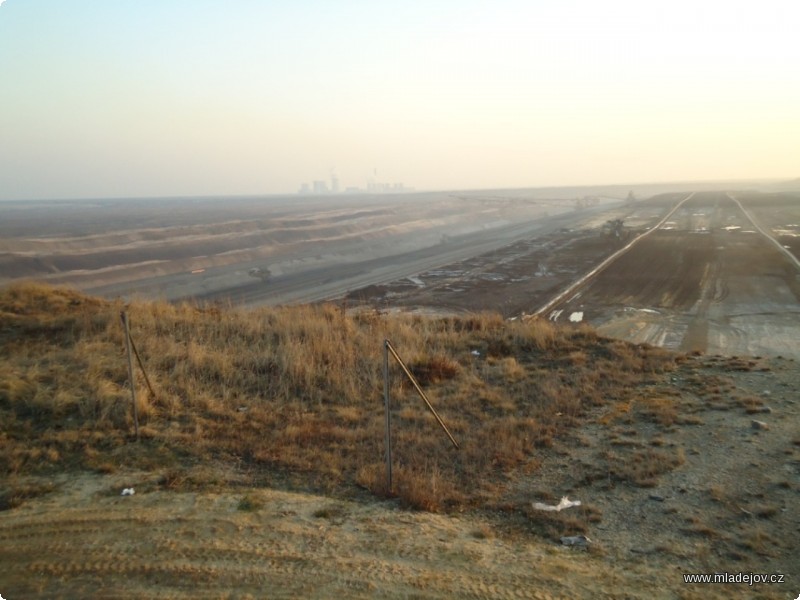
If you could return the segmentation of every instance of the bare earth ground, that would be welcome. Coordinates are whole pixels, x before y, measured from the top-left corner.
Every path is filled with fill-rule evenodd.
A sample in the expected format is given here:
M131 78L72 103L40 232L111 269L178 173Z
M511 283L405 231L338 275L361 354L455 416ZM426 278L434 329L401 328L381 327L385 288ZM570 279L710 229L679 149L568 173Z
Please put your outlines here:
M67 285L103 297L132 296L172 300L187 297L252 305L308 302L337 296L372 283L387 282L479 254L562 227L572 227L574 220L625 198L631 188L620 186L573 188L431 192L397 195L369 195L137 199L0 203L0 285L19 279L32 279L56 285ZM635 186L638 196L674 189L675 185ZM269 269L272 277L264 283L258 273ZM577 201L589 207L581 211L573 211Z
M488 252L472 256L467 259L420 272L416 276L350 291L346 298L350 305L366 305L379 309L400 307L406 310L446 310L457 313L487 310L500 312L504 317L517 317L526 313L531 313L584 273L590 270L618 249L622 242L601 233L601 227L608 219L624 219L632 232L654 226L674 204L687 194L667 194L657 202L618 206L598 214L577 213L561 226Z
M585 553L521 539L495 537L480 520L470 516L455 517L401 511L385 505L363 504L262 489L247 496L260 507L251 511L237 510L241 494L180 494L157 491L123 499L117 496L120 486L132 484L146 491L146 475L123 478L84 477L66 485L59 497L21 510L12 523L2 522L4 598L40 597L241 598L330 598L334 597L435 598L533 598L580 597L597 592L609 597L622 588L645 597L650 584L645 569L618 569L600 581L593 579L601 561Z
M369 196L212 199L166 199L162 201L121 201L61 203L39 207L34 203L0 204L0 284L24 277L53 284L66 284L97 295L159 298L206 297L213 299L232 299L237 303L281 303L307 300L306 295L322 296L338 293L338 286L318 293L310 288L323 287L331 281L342 281L378 269L397 268L407 254L431 248L422 259L446 253L445 262L474 253L476 248L498 245L535 230L544 216L571 209L570 201L523 196L467 195L437 193L394 196ZM273 277L265 284L253 270L269 271ZM398 276L392 271L377 276L392 279Z
M706 192L695 195L658 229L635 243L633 247L541 315L555 322L589 322L601 335L678 350L737 355L800 356L800 268L774 246L725 193ZM347 302L377 307L402 307L407 310L468 312L478 310L497 310L509 319L534 313L565 288L623 247L630 240L654 227L686 194L672 194L610 211L575 228L562 229L402 280L349 292ZM782 245L796 256L800 250L800 197L789 195L739 194L748 211ZM606 218L624 218L626 238L620 240L604 233L600 227Z
M212 598L628 598L794 598L800 587L800 503L800 439L797 426L799 371L793 359L755 360L697 356L669 375L671 387L653 383L670 401L659 403L644 389L641 403L610 404L597 411L582 428L541 453L541 470L520 482L508 498L511 507L519 500L555 504L563 494L584 504L552 515L561 524L575 518L575 533L589 536L589 550L567 547L541 530L541 521L530 520L535 511L437 515L400 510L392 501L335 498L248 487L246 473L226 472L228 483L215 492L180 493L163 489L160 473L83 474L27 481L53 491L0 514L0 591L6 599L63 597ZM681 573L782 573L787 583L770 585L684 585ZM682 463L637 485L627 480L639 457L649 453L678 458ZM127 486L137 490L134 496L119 496ZM753 429L753 419L765 422L767 429Z
M579 312L604 333L684 351L701 351L635 402L611 403L593 414L584 427L543 450L537 475L520 481L509 500L555 504L564 494L584 504L553 515L568 521L576 513L575 532L590 537L589 550L562 546L522 512L436 515L404 511L389 501L334 498L247 487L245 474L226 473L228 484L217 492L165 492L156 473L90 474L13 482L53 490L0 514L0 593L5 598L51 597L398 598L796 598L800 590L800 443L797 396L800 387L797 270L763 239L723 194L699 195L668 224L646 238L557 308L560 322ZM350 294L348 304L462 312L493 307L509 317L534 312L570 282L621 246L600 232L607 214L533 239L520 239L504 249ZM736 194L754 218L797 254L798 204ZM783 585L684 585L681 572L785 573ZM653 226L684 194L618 208L632 235ZM660 460L666 462L662 473L645 470ZM122 487L135 487L135 496L120 497Z
M796 362L790 359L748 360L698 356L694 365L671 377L673 387L668 397L679 406L671 415L660 411L665 406L647 399L606 411L572 439L562 441L544 460L548 466L537 480L521 484L520 493L552 494L551 489L589 502L602 513L602 519L588 536L601 545L610 561L644 563L675 575L662 597L689 597L691 592L677 583L677 572L735 572L760 569L788 574L791 585L768 590L775 597L788 597L800 583L800 563L795 538L800 529L797 482L800 471L798 463L796 388L800 380ZM636 465L640 457L657 451L686 461L675 469L637 487L622 485L617 481L619 472ZM722 592L730 597L754 597L752 591L743 594L741 590ZM768 429L754 429L753 421L765 422ZM717 391L708 392L709 381ZM714 593L705 588L700 595Z
M800 269L757 231L735 203L723 194L700 194L685 204L666 225L636 246L592 280L570 300L556 307L569 315L579 310L602 334L679 350L740 355L797 355L800 330ZM793 224L800 212L800 204L784 209L783 223ZM755 204L755 215L760 212Z

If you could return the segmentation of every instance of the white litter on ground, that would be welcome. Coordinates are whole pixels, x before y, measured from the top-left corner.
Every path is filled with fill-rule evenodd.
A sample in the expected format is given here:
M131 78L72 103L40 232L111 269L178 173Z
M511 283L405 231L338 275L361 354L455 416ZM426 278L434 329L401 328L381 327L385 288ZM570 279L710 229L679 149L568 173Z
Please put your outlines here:
M557 505L548 505L541 503L532 503L533 508L537 510L550 511L558 511L575 506L580 506L582 502L578 501L571 501L567 496L563 496Z
M623 310L627 312L641 312L651 314L661 314L658 310L645 308L625 307Z
M576 536L567 536L561 537L561 544L568 546L578 546L585 547L592 541L587 537L583 535L578 535Z
M134 488L126 488L122 490L121 496L131 496L135 494L135 492Z
M572 312L569 318L569 321L577 323L578 322L582 322L584 313L582 311Z
M582 296L583 292L584 291L580 291L567 300L567 303L570 303Z

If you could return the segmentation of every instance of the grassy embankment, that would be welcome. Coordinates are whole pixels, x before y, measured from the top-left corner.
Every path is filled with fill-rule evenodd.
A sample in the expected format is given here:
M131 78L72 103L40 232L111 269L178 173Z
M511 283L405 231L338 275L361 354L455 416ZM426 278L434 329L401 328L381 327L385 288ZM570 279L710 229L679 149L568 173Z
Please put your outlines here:
M625 407L662 373L673 370L681 357L656 349L603 339L586 327L558 329L546 321L505 322L497 315L483 314L459 318L428 318L366 314L346 316L333 305L241 310L150 302L109 302L66 290L27 284L0 290L0 470L6 477L84 468L108 473L125 468L161 471L163 485L178 488L214 484L207 465L227 465L251 484L340 493L366 488L376 495L385 495L382 339L389 338L420 380L462 448L456 452L395 366L393 370L395 492L407 505L430 510L497 505L514 477L537 470L537 450L550 445L598 407ZM143 441L134 443L124 339L119 314L126 307L131 318L133 336L156 392L152 397L137 373L138 407ZM673 460L653 454L621 466L615 476L642 485L659 472L674 467Z

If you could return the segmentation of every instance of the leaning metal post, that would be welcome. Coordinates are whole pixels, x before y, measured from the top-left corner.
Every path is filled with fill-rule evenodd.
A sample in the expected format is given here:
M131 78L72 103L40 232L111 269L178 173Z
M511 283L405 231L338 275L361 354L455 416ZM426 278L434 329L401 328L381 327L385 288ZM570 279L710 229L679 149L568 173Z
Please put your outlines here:
M442 420L429 401L416 379L399 356L394 348L388 340L385 341L385 346L391 353L415 388L419 395L422 399L450 440L455 448L459 448L458 444Z
M392 479L391 438L391 419L389 385L389 354L390 352L414 387L452 443L455 448L459 448L458 444L440 417L431 404L413 375L402 360L388 339L384 339L384 346L383 360L384 382L385 424L386 469L388 492L391 494L393 490Z

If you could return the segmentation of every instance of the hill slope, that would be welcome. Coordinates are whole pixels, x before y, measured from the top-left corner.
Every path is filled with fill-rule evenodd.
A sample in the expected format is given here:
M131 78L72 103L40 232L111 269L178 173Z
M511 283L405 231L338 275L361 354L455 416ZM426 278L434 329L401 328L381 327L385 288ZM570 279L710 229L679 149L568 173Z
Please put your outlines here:
M535 596L527 584L536 581L541 596L582 595L577 589L592 589L592 573L646 572L691 598L679 572L728 570L781 572L797 576L797 544L787 532L798 522L797 495L800 488L797 416L791 391L797 387L797 370L793 361L687 356L600 338L586 327L557 329L551 323L508 323L493 314L439 320L368 313L346 315L332 305L253 310L138 302L126 307L68 291L24 284L0 291L0 463L8 481L0 492L1 589L47 595L55 581L73 580L75 593L103 580L111 596L121 581L135 580L143 596L182 597L189 589L165 582L182 570L196 585L216 579L208 555L237 557L237 568L253 569L253 585L242 583L241 594L281 589L282 596L312 596L313 580L296 589L285 578L301 575L277 568L292 557L316 566L320 582L331 580L321 595L354 588L356 595L402 597L416 586L424 596ZM428 574L424 580L410 578L407 563L389 565L372 583L369 568L361 576L335 578L319 545L329 543L339 556L365 547L364 566L373 554L405 562L419 547L391 550L379 545L430 531L454 531L443 536L459 543L448 570L482 566L474 587L448 587ZM423 385L461 448L455 451L409 386L392 366L394 491L385 489L382 341L390 338ZM126 549L114 568L67 559L58 539L77 535L58 528L73 520L80 531L78 543L91 557L117 546L107 536L142 535L149 552L135 561ZM130 314L132 335L154 390L137 378L141 442L134 441L120 311ZM261 527L290 527L293 523L305 532L266 561L259 545L276 543ZM534 553L552 583L539 580L508 564L508 555ZM556 545L561 537L583 534L592 539L590 555L564 554ZM555 582L565 562L575 560L576 576L591 588L558 587ZM535 511L532 502L556 503L566 493L584 503L561 512ZM398 506L442 511L438 526L413 513L396 513ZM209 538L189 540L198 519L212 523ZM618 581L633 596L647 597L647 585L633 586L630 576ZM136 484L138 495L122 505L119 487ZM254 537L253 549L233 542L245 533ZM594 590L600 598L612 593L615 585L601 585ZM751 429L751 419L769 421L769 429ZM185 515L182 534L169 515ZM164 536L184 535L171 546ZM308 533L311 523L326 535ZM36 526L33 538L20 533Z

